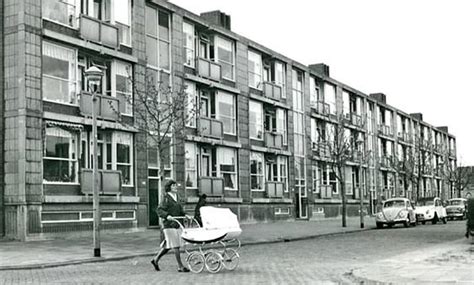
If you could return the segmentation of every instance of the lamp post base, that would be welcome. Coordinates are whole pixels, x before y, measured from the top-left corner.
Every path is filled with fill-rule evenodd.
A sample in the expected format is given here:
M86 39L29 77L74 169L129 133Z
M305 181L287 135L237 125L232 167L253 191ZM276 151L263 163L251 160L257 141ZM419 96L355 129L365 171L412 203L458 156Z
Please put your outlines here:
M101 249L99 248L94 248L94 257L101 257Z
M364 223L362 221L360 224L360 228L364 228Z

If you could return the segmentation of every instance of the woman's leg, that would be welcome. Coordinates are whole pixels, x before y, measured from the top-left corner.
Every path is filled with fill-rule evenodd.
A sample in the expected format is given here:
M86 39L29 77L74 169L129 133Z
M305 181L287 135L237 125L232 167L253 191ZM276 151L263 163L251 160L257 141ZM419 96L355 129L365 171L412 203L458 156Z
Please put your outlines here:
M177 269L181 272L189 272L189 269L185 267L184 266L181 260L180 250L179 246L178 248L174 248L174 251L175 255L178 265L179 269Z
M161 257L165 255L165 254L170 250L163 247L162 247L155 257L153 258L151 262L153 265L156 271L160 271L160 269L158 263Z

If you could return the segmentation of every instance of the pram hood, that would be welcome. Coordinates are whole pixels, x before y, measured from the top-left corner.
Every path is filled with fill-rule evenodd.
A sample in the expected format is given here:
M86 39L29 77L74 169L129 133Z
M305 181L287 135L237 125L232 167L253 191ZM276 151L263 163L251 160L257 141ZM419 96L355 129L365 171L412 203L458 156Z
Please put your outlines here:
M237 217L229 208L220 208L209 206L205 206L200 208L201 217L204 229L209 230L224 230L227 234L225 239L232 239L240 235L242 231L239 224Z

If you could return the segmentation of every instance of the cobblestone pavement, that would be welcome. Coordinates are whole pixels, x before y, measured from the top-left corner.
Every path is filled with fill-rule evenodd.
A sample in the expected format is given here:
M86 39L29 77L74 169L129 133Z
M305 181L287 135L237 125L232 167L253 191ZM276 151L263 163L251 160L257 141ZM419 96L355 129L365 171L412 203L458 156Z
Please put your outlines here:
M331 236L325 236L307 240L247 246L242 247L240 251L241 258L239 267L233 272L222 269L220 273L212 274L205 272L198 274L177 272L174 257L170 254L164 257L160 264L162 272L155 272L149 262L151 257L140 257L119 261L84 264L42 269L26 270L0 271L0 284L89 284L93 283L110 284L290 284L355 283L359 281L352 278L350 272L357 268L368 268L389 257L421 250L438 245L445 246L447 242L456 241L463 237L464 222L452 222L447 224L428 225L411 228L396 227L391 229L376 230Z

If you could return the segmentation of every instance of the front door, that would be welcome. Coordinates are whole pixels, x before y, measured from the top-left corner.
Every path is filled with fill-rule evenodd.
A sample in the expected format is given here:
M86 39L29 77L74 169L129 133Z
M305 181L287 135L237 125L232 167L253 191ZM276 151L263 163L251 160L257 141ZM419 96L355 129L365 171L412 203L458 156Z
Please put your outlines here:
M148 183L149 193L149 208L148 206L149 212L149 225L150 227L157 226L159 225L159 221L158 217L156 213L156 209L159 204L159 179L156 177L149 177Z
M308 218L308 200L306 191L306 187L304 185L302 186L297 186L298 191L297 194L297 218L304 219Z

